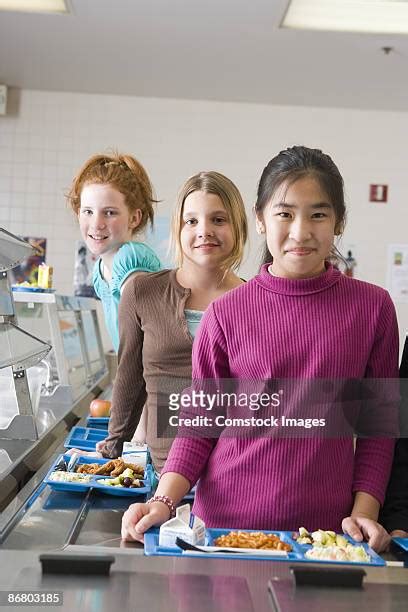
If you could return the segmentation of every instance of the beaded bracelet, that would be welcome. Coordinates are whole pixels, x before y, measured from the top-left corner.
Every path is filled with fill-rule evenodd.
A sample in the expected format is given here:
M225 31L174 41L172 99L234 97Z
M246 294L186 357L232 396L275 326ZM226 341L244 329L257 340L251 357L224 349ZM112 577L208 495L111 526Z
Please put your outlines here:
M148 500L148 504L156 502L161 502L165 504L168 508L170 512L170 518L174 518L176 515L176 508L174 503L171 498L166 495L156 495L154 496Z

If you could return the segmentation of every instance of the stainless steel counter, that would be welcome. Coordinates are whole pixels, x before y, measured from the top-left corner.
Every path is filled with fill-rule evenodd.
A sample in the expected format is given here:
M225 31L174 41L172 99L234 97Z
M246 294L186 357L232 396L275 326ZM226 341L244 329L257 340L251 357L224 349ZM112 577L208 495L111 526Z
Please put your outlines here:
M83 495L54 492L40 484L48 466L44 467L1 516L0 575L0 590L18 590L63 591L64 605L54 610L73 610L77 608L87 611L138 610L191 612L212 611L244 612L273 610L290 611L314 610L319 607L323 610L362 610L397 611L406 609L408 600L408 570L402 567L364 568L367 574L363 589L294 588L289 564L285 562L161 557L144 557L142 544L122 544L119 533L122 514L129 502L125 499L93 493ZM88 554L96 552L113 554L116 559L109 577L42 575L38 557L40 552L62 549L81 554Z
M0 591L63 591L64 604L58 607L46 606L50 610L77 610L93 612L142 610L173 612L260 612L273 610L285 612L323 610L351 612L365 610L397 612L408 609L408 569L401 567L372 568L364 567L367 575L362 589L301 587L295 589L290 569L292 564L286 562L164 557L145 557L142 544L124 544L119 537L122 514L130 502L125 498L103 495L93 491L86 495L57 492L43 486L42 482L51 462L51 457L13 500L0 517ZM78 554L107 553L116 557L109 576L62 575L42 574L39 553L61 550ZM388 553L387 558L395 561L397 557ZM7 607L3 609L20 610L19 606Z
M101 394L102 389L108 384L108 378L104 377L97 385L78 401L73 404L69 399L55 403L49 401L44 409L37 415L39 419L44 411L53 415L52 424L47 427L38 440L33 441L27 440L15 440L0 438L0 450L7 454L10 464L0 471L0 513L5 508L25 484L50 458L58 449L62 449L62 443L74 424L84 415L88 413L89 404L91 400L97 396L104 395L105 391ZM112 391L109 386L106 390L107 395Z
M402 611L406 609L408 598L408 588L406 570L368 569L364 589L294 588L288 564L275 562L204 559L147 558L126 549L114 551L116 559L109 577L42 575L37 553L33 551L0 551L0 564L2 568L0 586L2 590L23 590L63 591L64 605L54 610L77 610L105 612L138 610L192 612L243 612L279 610L285 611L322 610L346 610L350 612L360 610ZM272 595L268 591L268 583L272 585ZM85 553L95 549L87 547Z

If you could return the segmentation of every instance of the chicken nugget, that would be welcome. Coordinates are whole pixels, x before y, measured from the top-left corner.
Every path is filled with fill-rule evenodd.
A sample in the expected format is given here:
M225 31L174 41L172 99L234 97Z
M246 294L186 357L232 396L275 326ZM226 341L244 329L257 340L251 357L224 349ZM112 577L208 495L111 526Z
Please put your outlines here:
M113 477L117 477L118 476L123 472L125 468L125 464L123 460L119 459L114 460L116 463L115 469L111 472L111 476Z
M112 460L102 465L98 465L98 470L94 473L97 475L110 475L112 470L115 468L115 464L113 460Z
M99 468L99 464L87 464L83 463L85 464L80 464L77 468L76 472L79 473L90 474L94 474L95 470Z

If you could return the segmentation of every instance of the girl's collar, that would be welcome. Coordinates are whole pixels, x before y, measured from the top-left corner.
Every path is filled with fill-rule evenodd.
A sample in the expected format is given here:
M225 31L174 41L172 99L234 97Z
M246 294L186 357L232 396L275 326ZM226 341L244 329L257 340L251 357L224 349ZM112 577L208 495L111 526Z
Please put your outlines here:
M341 272L330 263L326 263L326 269L323 273L316 277L301 279L291 279L280 277L273 275L269 272L270 263L263 265L261 269L260 274L255 277L256 282L266 289L272 292L289 295L305 295L320 292L325 290L332 286L339 281L342 276Z
M119 248L118 248L110 259L111 259L111 278L107 281L105 274L107 266L106 265L103 260L102 256L99 257L99 270L101 278L109 287L112 280L112 276L113 266L116 258L123 247L124 247L132 241L128 241L123 243L122 243Z

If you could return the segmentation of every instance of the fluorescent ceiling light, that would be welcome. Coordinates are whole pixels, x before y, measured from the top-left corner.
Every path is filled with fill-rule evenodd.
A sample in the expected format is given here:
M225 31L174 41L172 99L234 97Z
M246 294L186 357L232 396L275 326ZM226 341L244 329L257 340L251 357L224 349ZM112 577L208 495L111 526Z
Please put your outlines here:
M284 18L280 27L297 29L346 31L355 32L408 34L408 0L291 0Z
M52 13L68 13L68 9L65 0L0 0L0 10L8 11L29 12Z

